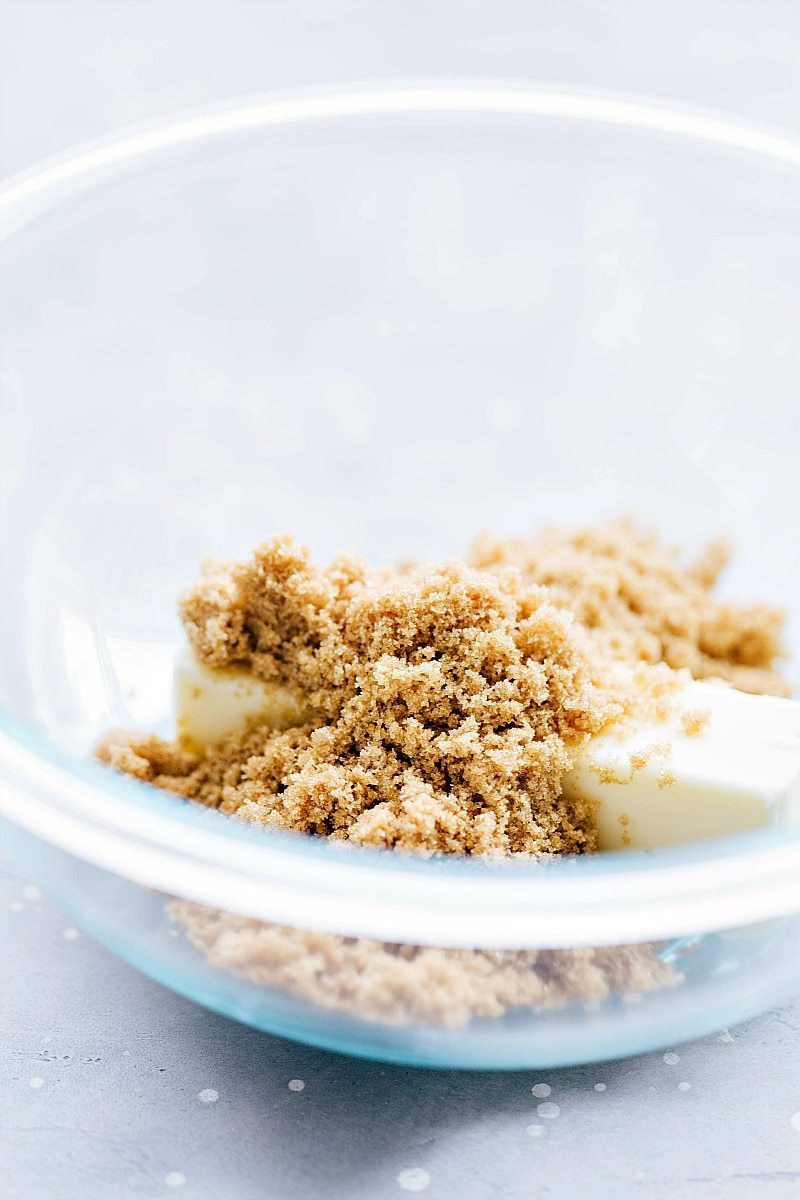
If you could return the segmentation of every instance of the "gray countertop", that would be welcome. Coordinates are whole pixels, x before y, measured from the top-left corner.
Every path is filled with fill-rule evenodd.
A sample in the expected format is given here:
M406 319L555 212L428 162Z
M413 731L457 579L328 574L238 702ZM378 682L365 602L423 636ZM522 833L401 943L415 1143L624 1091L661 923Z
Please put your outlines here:
M0 937L4 967L0 1069L0 1197L4 1200L118 1200L175 1195L185 1200L380 1200L416 1193L435 1198L523 1200L796 1200L800 1193L800 1002L718 1036L631 1060L542 1072L489 1073L407 1069L351 1059L265 1035L203 1010L144 977L79 931L32 885L7 872L0 877ZM545 1089L546 1084L560 1113L548 1119L536 1114Z

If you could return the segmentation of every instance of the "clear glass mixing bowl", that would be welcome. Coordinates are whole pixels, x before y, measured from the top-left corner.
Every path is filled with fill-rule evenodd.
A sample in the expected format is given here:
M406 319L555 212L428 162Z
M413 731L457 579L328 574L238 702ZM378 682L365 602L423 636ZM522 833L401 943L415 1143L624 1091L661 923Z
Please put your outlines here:
M253 829L112 774L90 760L92 741L111 725L168 731L171 657L180 640L174 601L204 555L242 556L266 534L291 530L324 557L347 544L374 560L457 555L480 527L518 534L545 520L583 521L626 509L690 545L723 530L741 543L730 592L799 606L800 530L796 509L800 406L800 142L785 134L641 100L524 87L428 84L260 98L182 117L90 146L9 181L3 194L2 735L4 839L15 859L85 927L142 970L207 1005L263 1028L329 1047L405 1062L481 1067L552 1065L638 1052L724 1026L780 1001L800 986L800 832L773 830L713 844L528 866L408 858Z

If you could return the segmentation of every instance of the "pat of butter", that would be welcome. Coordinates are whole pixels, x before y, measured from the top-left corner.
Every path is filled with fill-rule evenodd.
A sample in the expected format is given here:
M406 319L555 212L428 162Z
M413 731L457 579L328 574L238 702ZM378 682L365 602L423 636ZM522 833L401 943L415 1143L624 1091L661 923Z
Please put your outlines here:
M173 702L178 738L190 748L200 749L213 745L241 729L250 718L258 718L276 729L285 729L307 721L307 711L294 692L277 684L264 682L243 668L231 667L216 669L205 667L188 649L181 652L176 661L173 679Z
M733 834L776 823L800 823L800 702L742 693L729 686L698 681L685 684L675 695L669 720L611 729L588 742L564 785L565 793L590 799L596 806L599 849L646 848L704 840Z
M775 823L800 823L800 702L745 694L723 684L689 682L676 692L669 720L612 728L591 740L580 752L575 766L564 782L565 795L585 797L595 803L599 849L648 848L724 836ZM177 659L174 680L174 703L178 735L195 749L213 745L256 717L273 727L285 729L308 719L301 698L285 687L260 680L242 668L205 668L187 649Z

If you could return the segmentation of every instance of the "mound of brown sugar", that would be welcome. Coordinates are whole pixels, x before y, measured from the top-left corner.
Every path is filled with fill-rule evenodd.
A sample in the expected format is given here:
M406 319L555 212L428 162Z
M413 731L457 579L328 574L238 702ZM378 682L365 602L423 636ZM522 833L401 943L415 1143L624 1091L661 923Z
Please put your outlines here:
M502 540L483 535L473 549L470 562L484 571L515 567L526 585L546 587L549 601L572 612L589 634L596 655L633 662L664 663L673 669L686 668L696 679L719 678L746 692L788 695L788 686L774 665L782 653L783 612L766 604L735 604L717 599L712 592L730 556L730 548L723 540L710 543L695 563L683 568L675 551L663 546L653 534L637 530L629 521L620 520L574 531L551 526L529 540Z
M482 539L472 553L472 566L453 563L438 568L374 571L349 556L321 569L286 536L265 542L245 564L211 564L182 602L183 622L198 658L213 668L239 664L265 680L284 685L301 698L309 720L285 732L253 725L199 756L160 739L111 735L98 751L105 761L160 787L261 824L367 844L425 852L501 854L580 853L594 848L593 815L587 803L562 796L561 783L582 740L662 691L671 668L685 668L695 677L719 676L748 691L786 692L773 663L780 650L781 613L766 606L722 603L710 593L728 553L715 543L695 565L682 569L675 555L624 521L573 532L549 529L528 542Z
M418 1023L458 1027L477 1017L495 1018L514 1008L546 1009L578 1001L598 1003L612 995L633 998L653 989L676 986L683 977L646 945L581 948L566 950L480 950L411 946L297 930L223 912L186 901L172 901L167 910L214 967L240 976L258 985L279 988L323 1008L356 1015L362 1019L394 1025Z
M262 678L287 686L303 697L313 720L282 733L261 726L244 730L197 760L180 748L151 739L108 739L100 754L114 765L182 795L260 823L368 844L429 852L500 853L580 852L593 847L592 813L585 803L561 798L561 780L570 767L574 747L621 711L620 700L593 682L580 629L549 602L545 589L523 585L515 571L485 572L454 563L430 571L376 572L349 558L321 570L286 537L260 545L249 564L211 567L183 602L183 620L198 658L213 667L240 663Z
M305 724L280 732L256 724L201 754L154 737L111 734L97 751L103 760L152 784L255 822L358 842L425 852L532 854L589 851L595 845L591 810L561 795L561 781L580 742L610 721L664 695L677 667L698 678L719 677L746 691L787 692L774 663L780 652L781 613L766 606L725 604L711 594L728 552L718 543L687 569L652 537L621 521L575 532L549 529L530 541L479 540L468 565L377 572L346 556L321 570L286 537L262 544L249 563L210 565L182 603L183 620L195 652L208 666L240 665L295 692L308 717ZM565 950L483 951L404 946L281 927L175 900L168 910L213 965L266 986L279 987L323 1007L393 1024L417 1021L453 1025L521 1006L539 1008L674 985L681 978L649 945Z

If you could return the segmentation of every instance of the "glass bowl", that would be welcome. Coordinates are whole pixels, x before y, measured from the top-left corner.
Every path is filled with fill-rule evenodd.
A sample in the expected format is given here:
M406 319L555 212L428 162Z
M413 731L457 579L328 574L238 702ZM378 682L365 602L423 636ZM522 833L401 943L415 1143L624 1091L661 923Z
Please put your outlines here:
M204 555L243 556L268 533L291 530L323 558L347 545L375 560L457 556L481 527L517 535L544 521L581 522L624 510L694 548L708 534L731 533L742 549L727 583L732 594L799 606L800 522L796 521L800 299L800 142L788 135L646 100L521 86L458 83L371 87L255 98L124 133L10 179L3 193L2 739L4 840L16 862L89 931L150 975L203 1004L264 1029L335 1049L407 1063L510 1068L565 1064L645 1051L718 1029L782 1001L800 987L800 830L774 829L707 844L527 865L402 856L254 829L109 772L91 760L92 742L111 725L169 732L170 663L181 638L174 603Z

